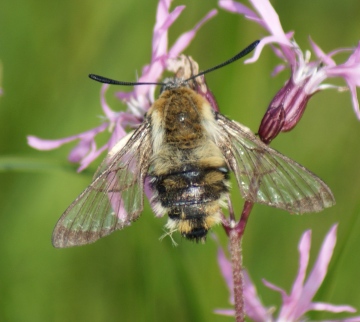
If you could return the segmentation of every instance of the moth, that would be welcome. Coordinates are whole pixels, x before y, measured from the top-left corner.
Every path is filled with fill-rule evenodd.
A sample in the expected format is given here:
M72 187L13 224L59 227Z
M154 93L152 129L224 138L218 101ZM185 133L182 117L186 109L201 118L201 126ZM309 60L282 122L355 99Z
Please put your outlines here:
M152 194L151 203L156 216L169 215L166 227L170 234L176 231L189 240L204 241L209 230L215 225L221 222L222 208L226 208L230 190L229 177L231 173L235 176L238 188L243 198L254 203L259 203L286 210L291 213L317 212L335 203L332 193L323 181L304 167L261 142L248 128L215 111L208 100L197 92L193 82L195 78L243 56L257 45L252 44L232 59L211 69L186 79L178 78L166 79L162 85L161 94L148 111L141 125L134 131L119 141L109 153L98 169L91 184L85 189L67 209L57 223L53 233L52 243L56 247L67 247L91 243L129 225L139 217L143 209L144 201L144 189L149 189ZM99 76L91 75L92 79L112 84L125 84Z

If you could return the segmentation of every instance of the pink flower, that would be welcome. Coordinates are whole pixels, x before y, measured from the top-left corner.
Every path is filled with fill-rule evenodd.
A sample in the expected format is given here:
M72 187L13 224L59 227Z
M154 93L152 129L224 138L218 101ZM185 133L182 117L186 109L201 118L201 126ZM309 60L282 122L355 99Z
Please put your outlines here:
M78 171L82 171L104 151L109 150L126 134L125 128L136 128L143 120L144 115L155 100L154 95L155 85L135 86L133 92L121 92L117 93L117 97L128 106L126 112L115 112L108 106L105 100L105 93L109 85L103 85L101 92L101 104L105 117L106 121L99 126L95 128L79 134L65 138L56 140L46 140L38 138L34 136L28 136L28 144L32 147L41 150L48 150L57 148L68 142L79 140L78 145L70 152L69 159L72 162L79 162L80 164ZM171 12L169 11L171 0L159 0L156 17L156 21L153 33L152 48L152 55L150 63L143 68L142 73L138 81L141 82L158 82L163 73L167 68L167 62L172 59L177 57L189 44L194 37L198 29L208 20L217 13L216 9L211 11L191 30L181 35L170 49L168 49L168 31L173 22L176 20L186 6L178 6ZM107 143L98 148L95 142L96 135L107 130L112 133Z
M232 0L219 0L219 6L229 11L243 15L248 19L256 22L268 31L270 35L263 38L256 49L252 58L248 59L246 63L254 62L258 59L263 48L268 44L273 44L272 48L277 56L285 62L275 68L273 74L275 75L289 66L291 70L291 77L273 98L261 123L259 130L259 135L265 143L269 143L281 132L289 131L299 122L309 100L314 93L327 88L337 88L340 92L345 88L323 83L326 78L339 77L344 79L351 94L353 107L356 115L360 120L360 113L356 90L360 85L360 42L356 48L338 49L326 54L320 48L317 44L310 39L310 44L315 55L315 59L310 61L310 52L302 52L293 38L294 32L292 31L285 33L282 28L278 15L268 0L249 0L255 10L254 11L242 4ZM332 56L344 51L352 52L347 61L337 66Z
M279 322L302 321L306 320L305 314L310 310L336 312L357 312L353 307L346 305L335 305L322 302L312 302L313 298L320 287L326 275L329 263L331 259L336 242L336 235L337 225L334 225L330 230L325 238L313 268L306 280L305 279L309 261L311 241L311 231L309 230L303 234L298 247L300 256L298 273L293 284L292 289L289 295L281 288L265 280L262 281L267 287L280 293L282 298L282 305L279 309L279 313L277 317L273 316L274 309L265 307L261 302L254 285L248 276L244 271L245 279L244 292L245 312L248 317L254 321L262 322L267 321ZM218 253L218 260L220 268L231 294L233 287L231 271L231 263L226 257L221 247ZM216 310L216 313L226 315L234 315L234 310ZM346 322L360 322L360 316L347 319L335 320ZM230 303L233 304L233 296L230 296Z

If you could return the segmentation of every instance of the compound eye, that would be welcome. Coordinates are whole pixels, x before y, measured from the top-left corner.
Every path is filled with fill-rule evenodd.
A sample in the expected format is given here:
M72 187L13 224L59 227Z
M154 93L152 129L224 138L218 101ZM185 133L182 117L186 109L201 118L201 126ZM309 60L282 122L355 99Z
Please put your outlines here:
M171 89L171 88L175 88L175 82L173 78L165 78L162 84L163 84L160 89L160 95L165 91Z

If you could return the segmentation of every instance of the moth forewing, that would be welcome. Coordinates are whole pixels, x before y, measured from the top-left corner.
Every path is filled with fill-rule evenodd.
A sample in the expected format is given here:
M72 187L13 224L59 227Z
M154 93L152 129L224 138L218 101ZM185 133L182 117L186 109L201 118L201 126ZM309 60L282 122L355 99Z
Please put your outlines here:
M144 122L133 134L126 137L117 144L110 152L108 156L99 168L96 178L93 181L84 191L68 208L59 220L54 230L52 239L54 247L67 247L88 244L93 242L104 236L108 235L115 230L120 229L128 225L139 216L143 208L143 188L144 182L149 166L149 160L148 155L152 154L149 133L150 133L148 124Z
M331 191L325 183L314 174L296 162L269 147L262 142L250 131L236 122L230 120L218 113L217 120L219 125L223 130L223 135L217 138L222 148L223 153L235 175L239 189L245 199L256 203L260 203L286 210L292 213L318 212L335 204L335 200Z

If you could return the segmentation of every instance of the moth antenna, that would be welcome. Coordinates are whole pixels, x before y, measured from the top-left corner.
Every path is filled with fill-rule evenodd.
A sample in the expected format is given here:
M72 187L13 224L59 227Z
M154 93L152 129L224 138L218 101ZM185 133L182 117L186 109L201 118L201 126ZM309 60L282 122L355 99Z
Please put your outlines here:
M226 61L218 65L208 69L198 74L191 77L184 81L186 82L195 78L220 68L229 64L243 57L255 49L255 47L260 43L259 39L251 44L239 53L233 57ZM147 85L157 85L166 86L166 84L161 82L157 83L158 82L130 82L120 81L93 74L89 74L89 78L98 82L107 84L116 85L126 86Z
M206 70L201 72L198 74L191 77L184 81L186 82L190 80L192 80L199 76L203 75L210 72L225 66L245 56L249 53L254 50L257 45L259 44L260 40L256 40L243 50L239 53L233 57L222 63Z
M116 85L128 86L143 85L166 85L163 83L143 82L131 82L119 81L108 78L101 76L93 74L89 74L89 78L98 82L107 84Z

